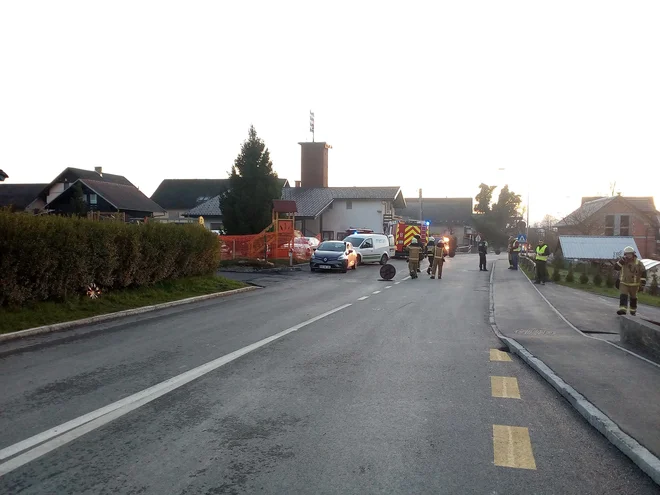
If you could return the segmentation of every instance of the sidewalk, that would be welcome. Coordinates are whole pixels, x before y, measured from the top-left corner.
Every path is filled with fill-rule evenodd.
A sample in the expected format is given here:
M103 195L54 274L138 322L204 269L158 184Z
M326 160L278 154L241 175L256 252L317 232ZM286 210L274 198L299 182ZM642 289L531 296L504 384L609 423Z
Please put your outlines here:
M603 341L585 337L568 326L535 291L522 272L508 270L506 261L500 260L494 264L493 292L496 324L501 334L517 341L617 424L620 428L656 456L660 458L660 368L639 359ZM547 286L539 288L548 299L574 325L584 331L618 332L618 320L613 309L617 304L607 299L598 302L599 297L583 293L562 292L563 287ZM655 316L655 308L645 307L639 311L646 316ZM611 337L607 340L616 341Z

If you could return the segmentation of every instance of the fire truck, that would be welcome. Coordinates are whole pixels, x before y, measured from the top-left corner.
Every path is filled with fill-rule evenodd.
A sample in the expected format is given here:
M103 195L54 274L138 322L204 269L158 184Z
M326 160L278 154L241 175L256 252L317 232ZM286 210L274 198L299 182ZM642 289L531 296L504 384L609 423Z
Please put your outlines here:
M395 258L405 258L407 255L407 250L408 246L414 237L419 234L421 238L422 243L426 244L428 240L429 228L430 222L411 220L407 221L400 221L396 223L395 238L395 246L396 244Z

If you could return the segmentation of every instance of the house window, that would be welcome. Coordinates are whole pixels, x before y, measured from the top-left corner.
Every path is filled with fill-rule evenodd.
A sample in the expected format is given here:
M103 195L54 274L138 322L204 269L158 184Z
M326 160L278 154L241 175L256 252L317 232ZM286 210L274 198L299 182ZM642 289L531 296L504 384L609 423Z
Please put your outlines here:
M347 200L346 203L346 209L352 209L352 202L351 200Z
M605 235L608 236L613 236L614 234L614 215L607 215L605 221Z
M620 220L620 230L619 235L622 236L629 236L630 234L630 216L628 215L621 215Z
M344 232L337 232L336 235L336 240L343 240L348 235Z
M334 232L332 231L323 231L322 235L322 239L325 241L326 240L334 240Z
M89 197L89 204L92 205L97 205L98 199L96 194L90 194Z

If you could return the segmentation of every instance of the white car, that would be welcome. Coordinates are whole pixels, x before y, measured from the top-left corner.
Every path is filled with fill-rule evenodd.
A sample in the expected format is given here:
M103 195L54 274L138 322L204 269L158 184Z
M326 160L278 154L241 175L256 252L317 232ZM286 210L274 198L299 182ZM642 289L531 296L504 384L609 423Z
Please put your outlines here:
M374 233L363 234L357 233L349 236L343 239L345 242L349 242L353 245L358 257L358 264L369 263L379 263L383 265L387 263L389 259L394 257L395 253L395 249L394 236L389 236L382 234L372 234Z

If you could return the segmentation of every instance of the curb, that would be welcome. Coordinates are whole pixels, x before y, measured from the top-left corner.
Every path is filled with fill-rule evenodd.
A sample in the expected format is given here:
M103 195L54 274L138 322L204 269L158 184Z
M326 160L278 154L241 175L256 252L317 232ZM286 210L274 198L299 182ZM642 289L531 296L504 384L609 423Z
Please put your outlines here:
M128 316L137 315L161 309L170 308L206 300L227 297L232 295L256 290L261 288L254 285L238 289L187 298L160 304L147 306L111 313L65 322L37 327L4 334L0 334L0 343L16 340L36 335L51 333L72 329L88 325L117 319Z
M282 267L263 269L250 271L238 270L221 270L223 269L218 270L218 273L272 273L287 272L302 271L302 265L295 265L291 267Z
M622 431L616 423L561 378L541 360L531 354L527 349L514 339L505 336L500 332L495 320L495 312L493 283L495 260L491 265L491 270L489 284L489 322L494 333L513 353L517 355L548 382L596 429L616 447L629 458L656 483L660 486L660 459L629 435Z

